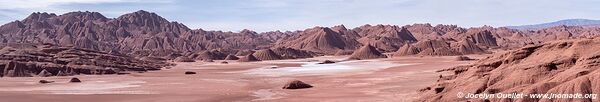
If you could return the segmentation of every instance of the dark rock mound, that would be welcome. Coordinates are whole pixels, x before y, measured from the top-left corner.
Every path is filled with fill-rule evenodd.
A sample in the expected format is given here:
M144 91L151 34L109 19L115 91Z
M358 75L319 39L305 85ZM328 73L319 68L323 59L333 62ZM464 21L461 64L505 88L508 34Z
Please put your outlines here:
M82 82L79 78L73 77L75 78L71 78L69 82L74 83L78 83Z
M294 81L289 82L283 87L281 88L284 89L302 89L306 88L310 88L314 87L310 85L298 80L294 80Z
M317 64L326 64L337 63L335 62L330 60L326 60Z
M190 74L196 74L196 72L188 71L187 71L183 74L187 74L185 75Z
M39 83L45 84L48 83L52 83L56 81L41 80L40 79Z

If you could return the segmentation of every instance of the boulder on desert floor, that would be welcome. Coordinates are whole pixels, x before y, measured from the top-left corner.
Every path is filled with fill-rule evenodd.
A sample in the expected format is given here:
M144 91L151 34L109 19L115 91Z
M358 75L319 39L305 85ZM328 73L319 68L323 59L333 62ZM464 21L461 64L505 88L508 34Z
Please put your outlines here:
M54 81L45 80L41 80L38 82L44 84L49 83L53 83Z
M71 78L69 82L73 83L77 83L82 82L79 78L73 77L75 78Z
M187 70L184 74L188 75L191 74L196 74L196 72L188 71Z
M303 82L299 80L296 80L289 82L283 87L281 88L284 89L302 89L306 88L310 88L314 87L310 85Z

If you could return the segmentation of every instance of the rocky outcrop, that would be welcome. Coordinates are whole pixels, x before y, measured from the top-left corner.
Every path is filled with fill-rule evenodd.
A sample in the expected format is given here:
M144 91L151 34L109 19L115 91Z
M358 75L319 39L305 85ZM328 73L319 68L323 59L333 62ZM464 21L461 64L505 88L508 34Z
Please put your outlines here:
M185 56L181 56L176 58L172 61L177 62L195 62L195 60Z
M237 60L240 59L236 56L232 55L228 55L225 59L226 60Z
M193 74L196 74L196 72L189 71L187 71L185 72L183 73L187 75Z
M398 49L394 54L394 56L402 56L411 55L415 55L419 53L420 53L421 50L419 48L413 47L413 46L409 44L405 44L405 45Z
M476 45L489 47L493 47L498 46L497 41L496 43L496 38L493 36L491 32L487 30L482 30L484 31L477 31L471 35L467 36L467 39L469 39L469 41L473 41Z
M6 62L2 65L4 66L3 72L4 72L2 76L7 77L31 77L37 72L34 72L28 69L30 66L23 62L13 61L4 61ZM16 56L12 57L7 56L3 56L3 57L8 59L9 58L13 58L23 57L21 56ZM1 64L0 66L2 66Z
M126 54L131 54L137 57L150 56L163 57L168 55L189 52L196 52L209 49L241 50L246 49L269 48L274 41L259 35L255 31L244 30L240 32L205 31L201 29L193 30L178 22L171 22L154 13L141 10L136 12L125 14L116 18L107 18L97 12L71 12L60 15L45 13L33 13L23 20L11 22L7 24L0 26L0 43L47 43L64 46L72 46L76 47L107 52L116 51Z
M350 55L355 51L349 50L339 50L333 55L335 56Z
M412 45L411 44L407 44L402 47L395 52L393 56L399 56L418 55L439 56L463 55L466 54L480 54L491 53L485 50L486 49L481 48L473 42L468 39L463 39L462 41L456 42L449 40L445 40L441 39L443 40L429 40L421 41Z
M259 60L280 60L284 58L282 57L270 49L262 49L264 50L259 50L257 51L253 54L252 55L256 57Z
M402 27L395 26L389 25L378 25L374 26L367 25L356 28L352 30L355 31L360 35L364 36L357 40L364 45L369 44L386 52L390 52L395 51L401 46L405 44L412 43L417 41L411 33L406 28Z
M235 55L236 56L246 56L254 53L256 51L250 50L242 50L238 51Z
M490 101L494 102L499 101L589 101L590 99L559 98L550 100L551 99L533 98L527 97L514 99L506 98L478 99L456 97L457 93L470 93L474 94L481 93L493 94L504 93L545 94L556 94L573 93L588 94L600 92L599 88L593 86L600 86L599 82L600 70L593 66L600 65L599 60L600 53L596 50L600 48L600 39L596 38L592 39L584 39L560 41L525 47L482 59L473 64L446 69L441 71L446 71L454 73L446 76L443 73L437 83L429 87L422 89L417 101Z
M275 47L278 48L282 47L286 47L303 50L327 54L334 54L336 50L356 49L361 45L357 41L351 38L352 35L348 35L344 33L337 32L329 28L325 27L315 27L313 28L304 30L301 33L291 37L285 38L279 42L276 43Z
M534 31L521 31L502 27L496 28L487 26L468 28L462 28L455 25L447 25L415 24L403 26L389 25L366 25L348 29L343 25L331 27L316 27L300 31L275 31L259 33L245 29L238 32L216 31L207 31L200 29L191 29L180 23L168 21L157 14L141 10L136 12L125 14L115 18L108 18L97 12L71 12L60 15L49 13L33 13L23 20L14 21L0 26L0 43L28 43L60 45L106 52L113 54L122 54L140 58L147 57L153 57L171 60L184 55L189 57L190 53L217 50L225 55L232 54L239 56L245 56L252 53L252 50L259 49L289 48L299 50L312 52L321 55L332 55L339 51L353 51L366 44L370 44L382 52L393 52L408 44L414 45L418 42L422 42L442 40L452 45L461 45L453 43L468 41L485 51L492 49L512 49L527 45L534 45L554 40L584 38L594 37L600 34L600 30L595 27L560 26ZM468 51L468 49L475 49L475 46L454 46L448 47L456 53L444 53L448 51L433 51L436 49L420 49L420 52L428 52L420 55L440 55L475 54L482 51ZM444 47L438 50L449 50ZM212 60L221 60L217 58ZM201 60L206 58L198 58Z
M59 72L55 75L58 76L69 76L71 74L67 73L63 72L65 71L57 71Z
M239 59L237 60L240 62L249 62L262 61L258 59L252 54L250 54L246 56Z
M478 54L489 53L489 52L478 46L473 42L471 40L465 39L461 41L456 43L452 48L457 52L463 54Z
M291 81L287 83L284 87L281 88L283 89L300 89L311 88L314 86L305 83L299 80L293 80L295 81Z
M421 41L413 45L421 51L417 54L419 55L440 56L444 56L459 55L460 53L453 50L450 45L446 40L424 40L426 41Z
M275 54L280 55L285 59L289 59L306 58L312 58L312 57L317 55L316 53L308 51L294 49L292 48L275 48L271 50L275 53Z
M43 77L52 76L63 76L81 74L115 74L121 71L140 71L159 70L163 67L172 65L163 61L152 60L154 61L143 60L124 55L118 55L92 50L73 47L67 47L55 46L50 44L44 45L22 43L20 44L7 44L0 46L4 48L15 48L0 55L0 67L2 67L2 71L1 76L10 77L24 77L39 76Z
M227 58L227 54L221 52L216 50L205 50L207 51L202 51L198 53L192 55L191 57L196 59L197 60L221 60L225 59L226 56Z
M44 77L52 76L53 74L44 69L41 70L43 71L40 71L37 75L37 76Z
M387 58L387 56L382 54L381 52L380 52L374 47L370 45L366 45L355 51L353 53L348 59L354 59L358 60L367 59L384 58Z

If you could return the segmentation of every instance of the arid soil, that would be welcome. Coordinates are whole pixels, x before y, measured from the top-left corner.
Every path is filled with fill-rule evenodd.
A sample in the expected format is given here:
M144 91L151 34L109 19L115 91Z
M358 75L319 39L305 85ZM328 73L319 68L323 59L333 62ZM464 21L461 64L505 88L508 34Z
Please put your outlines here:
M379 59L337 62L330 64L315 64L325 60L339 61L349 56L324 56L315 58L288 60L279 60L255 62L241 62L231 61L227 64L223 64L221 59L213 62L179 62L173 68L143 73L135 73L124 75L82 75L62 77L10 77L0 78L0 100L7 102L33 102L37 101L54 102L102 102L106 101L115 102L163 102L167 101L186 102L221 102L244 101L271 101L275 102L286 101L389 101L394 102L416 100L417 90L426 86L433 84L440 74L436 70L472 63L474 61L456 61L455 56L435 57L396 57L385 59ZM313 86L312 88L291 90L282 88L288 81L300 80ZM71 77L78 77L83 83L67 83ZM41 84L37 82L41 79L55 81L55 83ZM479 59L486 55L472 55L468 57ZM197 72L197 74L183 74L187 71Z
M599 37L591 39L586 39L566 40L550 42L541 45L533 46L528 46L515 50L499 53L468 65L450 68L442 71L446 71L452 74L442 75L436 83L424 89L418 100L428 102L467 101L476 102L480 101L503 102L513 101L522 102L597 102L597 94L600 93L600 83L598 83L600 75L600 70L598 70L600 63L600 52L598 52L600 41ZM554 98L533 98L529 97L517 98L492 98L488 99L482 98L474 98L456 97L460 93L487 94L502 94L513 93L529 95L532 94L589 94L593 97L586 96L575 98L560 97Z

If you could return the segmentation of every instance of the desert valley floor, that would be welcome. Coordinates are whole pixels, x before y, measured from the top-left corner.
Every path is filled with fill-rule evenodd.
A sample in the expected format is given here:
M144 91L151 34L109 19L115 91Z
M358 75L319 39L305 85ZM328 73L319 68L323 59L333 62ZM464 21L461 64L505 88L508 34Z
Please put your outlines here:
M163 102L167 101L176 102L196 102L200 101L209 102L256 101L271 101L275 102L288 101L407 101L415 100L418 90L434 83L441 73L434 71L460 65L472 63L474 61L456 61L454 56L432 57L398 57L383 59L345 61L331 64L316 64L325 60L342 60L348 56L323 56L314 58L302 59L266 61L256 62L241 62L231 61L227 64L222 64L220 59L213 62L176 62L177 65L171 68L143 73L134 73L123 75L84 75L68 76L0 78L0 100L7 102L33 102L37 101L54 102L117 102ZM313 86L313 88L289 90L281 89L290 80L300 80ZM71 83L67 82L73 77L78 77L83 83ZM37 82L43 79L57 82L47 84L41 84ZM488 55L468 55L472 58L482 58ZM198 74L185 75L185 71L194 71Z

